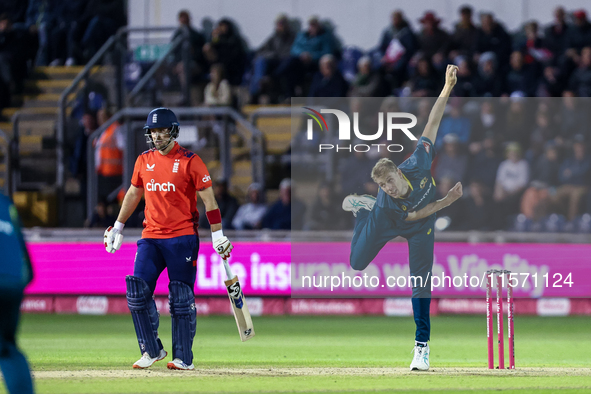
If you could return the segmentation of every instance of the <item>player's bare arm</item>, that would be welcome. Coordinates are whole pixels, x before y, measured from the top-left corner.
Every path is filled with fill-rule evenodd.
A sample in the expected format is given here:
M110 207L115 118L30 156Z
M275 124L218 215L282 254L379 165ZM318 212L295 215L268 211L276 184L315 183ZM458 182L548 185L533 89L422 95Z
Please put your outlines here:
M456 75L458 67L454 65L448 65L446 70L445 81L445 85L430 113L428 121L423 132L422 136L427 138L434 143L436 138L441 119L442 119L447 102L453 88L457 81Z
M137 207L143 195L143 188L139 188L132 185L131 184L124 198L117 220L122 223L126 223L126 222Z
M221 215L212 187L209 187L197 193L204 203L206 210L206 214L211 227L213 246L216 251L224 260L228 259L233 248L233 246L226 236L223 236ZM226 266L229 278L230 276L229 267Z
M450 205L457 200L463 195L462 185L459 181L448 193L445 197L441 199L431 203L427 205L423 208L418 211L409 212L406 221L414 221L422 219L429 216Z

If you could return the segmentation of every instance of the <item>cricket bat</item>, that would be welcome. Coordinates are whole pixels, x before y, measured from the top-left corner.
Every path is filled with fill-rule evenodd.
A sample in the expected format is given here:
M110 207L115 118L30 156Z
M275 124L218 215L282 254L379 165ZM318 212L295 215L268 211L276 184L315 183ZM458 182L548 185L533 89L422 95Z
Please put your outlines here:
M224 282L226 287L238 329L241 340L244 342L253 337L255 334L251 316L247 306L245 300L238 277L233 275L226 259L222 258L228 279Z

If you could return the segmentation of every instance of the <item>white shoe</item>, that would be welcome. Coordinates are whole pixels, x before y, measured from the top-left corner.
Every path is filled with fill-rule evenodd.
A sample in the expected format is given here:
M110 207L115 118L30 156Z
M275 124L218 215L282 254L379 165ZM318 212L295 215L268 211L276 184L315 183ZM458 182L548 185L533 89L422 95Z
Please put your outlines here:
M75 64L75 59L73 58L67 58L66 63L65 61L65 66L70 67L70 66L74 66Z
M371 212L376 202L376 198L370 195L360 195L352 194L345 197L342 204L342 210L353 212L355 218L360 209L365 209Z
M178 358L176 358L172 361L167 364L168 369L175 370L194 370L194 365L192 364L188 365Z
M410 371L416 371L414 370L423 371L427 371L429 368L429 358L430 350L428 344L424 346L425 347L421 346L415 345L414 349L414 356L410 366Z
M61 59L54 59L53 61L49 63L49 66L52 67L60 66L61 61L59 60Z
M150 357L150 355L146 352L144 352L142 356L138 361L133 364L133 368L138 369L143 369L148 368L157 361L159 361L163 359L167 356L167 352L163 349L161 349L159 356L154 358Z

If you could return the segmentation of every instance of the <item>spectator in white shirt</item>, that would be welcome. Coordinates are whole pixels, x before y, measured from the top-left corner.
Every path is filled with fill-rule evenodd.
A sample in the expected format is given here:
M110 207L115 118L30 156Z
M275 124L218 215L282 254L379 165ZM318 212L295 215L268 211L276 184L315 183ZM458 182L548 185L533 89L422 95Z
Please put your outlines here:
M500 164L497 173L493 198L496 204L496 213L495 217L498 219L497 228L503 228L506 223L507 216L519 212L519 204L522 194L529 182L529 165L525 159L523 159L520 145L515 142L510 142L506 148L506 153L507 159Z
M211 82L206 85L205 92L205 105L210 106L230 106L232 103L232 97L230 84L224 77L224 66L218 63L211 66L210 70Z
M233 228L237 230L243 230L260 228L260 223L266 211L266 206L262 201L262 186L258 183L252 183L249 187L247 192L248 202L240 207L233 218L232 223Z

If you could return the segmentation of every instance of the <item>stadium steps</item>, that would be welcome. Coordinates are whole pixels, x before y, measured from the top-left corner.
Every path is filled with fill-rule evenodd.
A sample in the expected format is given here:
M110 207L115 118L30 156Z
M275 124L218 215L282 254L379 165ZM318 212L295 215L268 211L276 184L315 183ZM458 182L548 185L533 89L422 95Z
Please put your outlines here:
M14 99L20 106L3 109L2 115L11 120L0 124L0 128L10 136L14 135L12 119L15 113L19 113L19 132L20 136L19 145L20 171L20 190L14 194L19 202L17 206L26 226L53 226L57 225L56 218L57 204L56 193L53 186L56 181L56 126L59 101L61 94L84 67L38 67L31 73L31 77L26 81L24 94ZM5 172L0 171L0 185L6 180ZM73 95L67 99L74 99Z
M255 126L264 134L266 143L266 154L275 155L281 155L287 151L291 142L291 131L292 125L291 116L278 117L276 116L271 116L267 117L259 117L256 122ZM243 113L248 117L261 106L250 105L243 108ZM290 108L283 106L265 106L265 108Z

